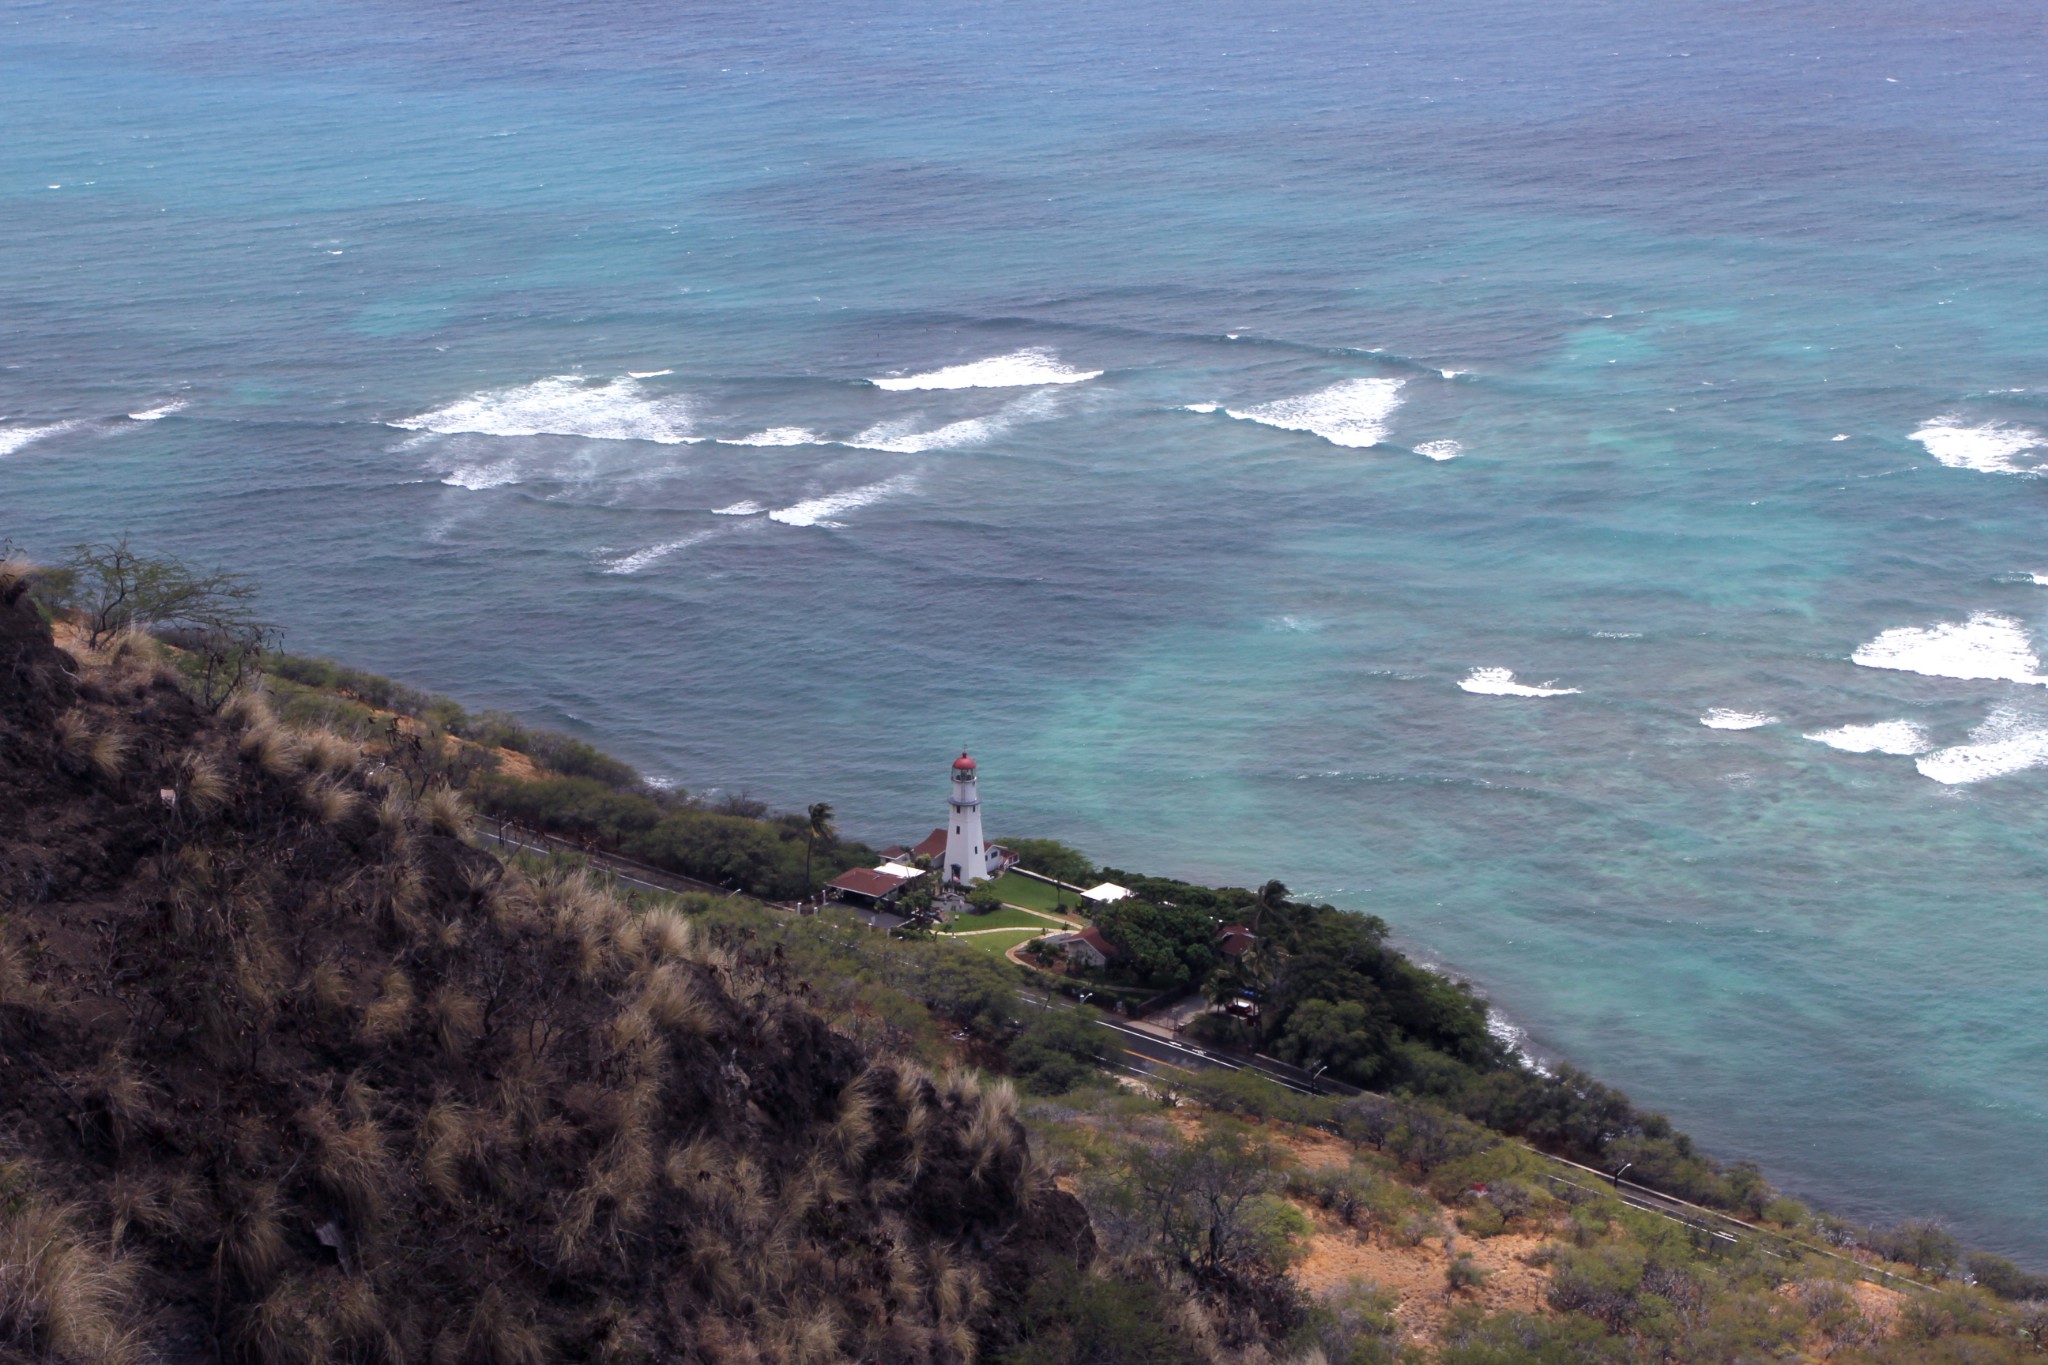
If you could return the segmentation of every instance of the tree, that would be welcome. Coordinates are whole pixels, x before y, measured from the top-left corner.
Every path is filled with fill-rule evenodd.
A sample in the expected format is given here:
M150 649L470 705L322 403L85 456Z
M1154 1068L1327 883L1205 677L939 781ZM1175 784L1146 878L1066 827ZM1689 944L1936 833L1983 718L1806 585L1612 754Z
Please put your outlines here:
M1188 907L1160 906L1129 898L1103 907L1096 915L1097 926L1110 941L1123 950L1140 980L1165 988L1190 985L1204 981L1219 961L1213 921L1204 912Z
M67 604L77 611L90 648L100 649L115 636L130 629L151 631L185 652L181 664L203 706L216 711L245 680L257 675L276 632L256 617L252 605L258 589L249 577L218 569L204 573L172 557L152 558L134 551L125 535L118 542L76 545L67 564Z
M966 905L971 912L979 914L993 912L1004 905L1001 895L991 884L984 882L975 884L966 894Z
M818 801L807 808L808 830L804 872L804 888L807 896L812 889L812 857L816 844L822 839L829 842L833 837L832 820L835 812L830 804Z
M247 631L261 629L250 606L258 589L247 576L218 569L205 574L174 558L150 558L135 552L125 534L117 542L77 544L65 567L73 573L70 604L80 612L89 647L97 649L123 630L189 627L204 630Z
M1223 1269L1252 1256L1263 1228L1256 1218L1258 1199L1277 1184L1278 1155L1239 1124L1218 1122L1208 1126L1192 1142L1169 1137L1134 1151L1128 1165L1131 1199L1145 1215L1156 1236L1183 1266L1199 1271Z
M1028 1091L1041 1094L1060 1094L1069 1091L1095 1073L1099 1058L1118 1054L1114 1034L1098 1026L1092 1010L1053 1010L1042 1012L1008 1049L1009 1068Z

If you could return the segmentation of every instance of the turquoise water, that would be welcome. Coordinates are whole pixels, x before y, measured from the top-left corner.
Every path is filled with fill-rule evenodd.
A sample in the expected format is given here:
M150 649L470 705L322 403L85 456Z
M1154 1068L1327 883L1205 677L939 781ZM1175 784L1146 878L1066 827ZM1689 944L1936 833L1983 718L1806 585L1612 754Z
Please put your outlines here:
M590 736L663 780L838 808L850 830L882 841L929 829L960 746L982 759L992 831L1063 836L1112 864L1243 883L1267 877L1390 919L1409 948L1477 979L1539 1054L1580 1063L1821 1205L1874 1220L1935 1213L1975 1242L2047 1263L2043 990L2048 964L2040 806L2048 781L2043 499L2048 151L2037 12L2022 4L1164 4L660 6L216 0L179 6L15 4L0 19L0 531L44 552L110 530L257 573L290 642Z

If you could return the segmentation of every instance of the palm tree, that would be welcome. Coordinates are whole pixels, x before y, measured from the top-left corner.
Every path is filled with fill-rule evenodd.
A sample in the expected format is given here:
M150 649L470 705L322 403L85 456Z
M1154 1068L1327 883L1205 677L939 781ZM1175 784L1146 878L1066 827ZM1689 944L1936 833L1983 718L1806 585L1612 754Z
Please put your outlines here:
M1266 882L1256 891L1250 928L1255 936L1259 933L1262 918L1267 911L1277 909L1285 904L1290 893L1288 888L1280 880L1274 879Z
M824 802L810 804L807 810L809 824L804 881L807 896L811 889L812 856L819 839L831 840L834 832L831 823L834 813L831 805Z

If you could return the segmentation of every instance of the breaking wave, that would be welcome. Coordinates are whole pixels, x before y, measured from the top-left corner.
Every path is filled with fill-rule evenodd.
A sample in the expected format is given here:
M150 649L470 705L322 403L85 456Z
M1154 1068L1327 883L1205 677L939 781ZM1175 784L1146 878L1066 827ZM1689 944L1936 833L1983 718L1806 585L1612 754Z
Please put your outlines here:
M832 527L843 524L831 519L896 494L911 491L915 486L915 479L907 474L899 476L873 484L816 497L767 513L770 519L787 525L803 527L818 526Z
M521 480L516 467L508 461L494 464L460 467L443 476L440 481L444 484L469 490L478 491L516 483Z
M604 573L616 575L629 575L637 573L679 551L701 542L715 533L706 529L678 539L639 550L605 561Z
M1389 378L1353 378L1315 392L1242 409L1223 409L1230 417L1285 430L1305 432L1344 448L1365 448L1378 444L1386 436L1388 419L1401 402L1400 392L1405 381Z
M1523 697L1549 697L1578 694L1581 689L1556 687L1554 680L1538 685L1517 682L1511 669L1496 667L1475 667L1468 676L1457 683L1461 689L1474 694Z
M1864 725L1846 725L1833 729L1804 734L1803 738L1846 752L1855 753L1876 753L1905 756L1922 753L1931 747L1926 731L1919 724L1904 720L1893 720Z
M0 426L0 457L9 456L38 440L65 431L78 424L72 420L33 426L6 428Z
M1936 418L1910 434L1910 439L1921 443L1936 460L1945 466L1999 474L2022 474L2038 472L2039 464L2019 464L2019 457L2048 445L2048 437L2024 427L1994 422L1971 426L1953 415Z
M2012 707L1999 707L1971 733L1971 742L1926 753L1915 761L1920 774L1946 785L1963 785L2048 765L2048 726L2044 726L2040 717L2027 715Z
M765 510L760 503L750 500L743 500L732 504L712 510L714 515L737 516L747 516L757 514Z
M449 434L469 433L500 436L558 436L680 444L702 439L689 432L690 404L685 397L652 395L631 376L595 383L574 375L545 378L526 385L488 391L389 425L399 429Z
M127 419L135 421L156 421L182 410L188 406L188 400L178 399L166 402L158 406L127 413Z
M1864 666L1958 679L1992 679L2026 683L2048 683L2040 674L2040 662L2022 625L2010 618L1987 611L1977 611L1962 624L1942 623L1927 627L1903 627L1887 630L1852 653L1852 662Z
M1424 442L1414 447L1415 452L1435 461L1445 461L1455 458L1464 452L1462 445L1457 440L1443 439Z
M771 428L748 435L734 438L721 438L720 444L769 447L776 446L818 445L829 444L829 439L806 428L785 426Z
M1766 713L1738 711L1730 708L1711 708L1699 718L1699 724L1711 729L1736 731L1754 729L1776 724L1779 718Z
M1031 347L1007 354L918 374L874 378L870 382L883 390L900 391L997 387L1016 387L1078 383L1101 376L1103 370L1085 371L1063 364L1049 347Z

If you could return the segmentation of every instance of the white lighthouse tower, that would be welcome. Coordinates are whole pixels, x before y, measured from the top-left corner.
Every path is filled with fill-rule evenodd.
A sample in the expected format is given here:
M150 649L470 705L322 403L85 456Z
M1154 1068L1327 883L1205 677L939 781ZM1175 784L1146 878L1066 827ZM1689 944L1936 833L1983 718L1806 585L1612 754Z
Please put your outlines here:
M949 796L950 816L946 829L945 849L940 881L944 884L968 884L988 878L991 856L983 837L982 822L977 786L977 769L974 760L964 752L952 765L951 790Z

